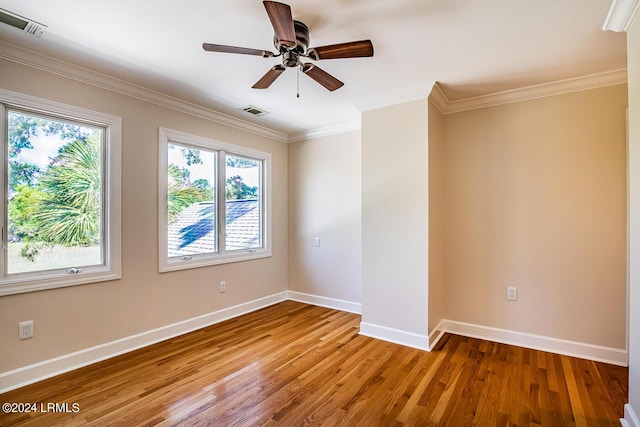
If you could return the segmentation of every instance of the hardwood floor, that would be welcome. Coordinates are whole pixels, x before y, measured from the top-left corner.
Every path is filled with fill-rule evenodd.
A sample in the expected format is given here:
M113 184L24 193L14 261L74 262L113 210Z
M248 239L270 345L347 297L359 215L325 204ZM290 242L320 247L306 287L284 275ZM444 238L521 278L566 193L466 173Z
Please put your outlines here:
M0 413L0 426L98 425L245 426L263 425L390 426L414 425L453 426L481 425L486 426L619 426L628 392L628 372L625 368L533 350L447 334L432 353L393 344L358 335L360 316L324 308L287 301L201 330L0 395L0 402L36 403L39 413ZM41 412L56 403L67 412Z

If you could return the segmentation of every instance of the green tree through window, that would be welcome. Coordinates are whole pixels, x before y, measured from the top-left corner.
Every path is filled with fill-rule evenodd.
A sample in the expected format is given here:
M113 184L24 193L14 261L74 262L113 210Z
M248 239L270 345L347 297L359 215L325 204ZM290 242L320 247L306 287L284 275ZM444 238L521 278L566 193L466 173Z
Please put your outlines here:
M40 185L44 195L40 205L40 209L34 214L34 219L39 228L37 235L44 242L67 246L95 244L100 240L101 187L100 182L100 142L98 133L88 138L76 139L60 148L58 156L54 159L41 178Z
M102 215L103 195L101 167L104 129L97 127L91 127L15 111L8 111L8 155L9 159L8 182L8 238L9 252L7 272L37 271L79 265L96 265L102 263L102 255L99 246L102 239ZM29 262L22 261L16 256L17 252ZM73 253L63 248L76 248Z

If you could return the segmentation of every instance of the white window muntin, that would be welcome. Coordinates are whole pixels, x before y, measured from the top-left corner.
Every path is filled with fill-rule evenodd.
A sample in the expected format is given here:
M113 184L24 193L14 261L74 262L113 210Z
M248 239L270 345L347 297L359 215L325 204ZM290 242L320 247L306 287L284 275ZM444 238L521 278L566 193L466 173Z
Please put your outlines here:
M271 257L271 205L270 201L271 187L271 154L250 148L161 127L159 131L159 170L158 179L159 197L159 228L159 272L165 272L248 260L267 257ZM217 219L217 244L218 252L194 255L189 257L168 257L167 252L168 245L167 192L168 178L167 174L168 156L168 147L169 143L217 152L218 156L216 199ZM262 247L253 249L225 251L223 232L225 228L225 186L226 176L225 171L227 154L261 162L261 178L262 182L260 198L260 221Z

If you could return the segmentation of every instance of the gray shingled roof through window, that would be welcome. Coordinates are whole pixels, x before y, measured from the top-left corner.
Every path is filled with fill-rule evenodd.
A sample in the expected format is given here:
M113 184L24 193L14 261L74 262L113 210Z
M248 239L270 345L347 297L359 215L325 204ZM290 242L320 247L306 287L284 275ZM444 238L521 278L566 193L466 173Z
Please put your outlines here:
M195 255L205 253L215 252L216 215L215 204L212 200L193 204L178 214L174 221L168 227L168 257ZM261 246L260 237L260 217L259 200L255 199L248 200L232 200L226 202L226 251L232 250L256 248Z

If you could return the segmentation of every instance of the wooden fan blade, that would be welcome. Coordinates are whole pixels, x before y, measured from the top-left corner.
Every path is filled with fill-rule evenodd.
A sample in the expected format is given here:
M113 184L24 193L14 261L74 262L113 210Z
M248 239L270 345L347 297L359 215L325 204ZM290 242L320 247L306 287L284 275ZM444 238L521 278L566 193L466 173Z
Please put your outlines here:
M253 85L252 88L257 89L265 89L269 87L281 73L285 71L285 67L282 65L277 65L272 67L268 72Z
M310 77L330 91L338 89L345 84L328 73L313 64L306 63L301 65L302 72Z
M254 55L266 57L272 57L275 55L271 52L257 49L246 48L206 43L203 43L203 48L205 51L218 52L239 54Z
M292 48L296 46L296 38L294 25L290 6L285 4L273 1L263 1L264 6L274 29L276 38L281 45L287 48Z
M362 40L358 41L344 43L311 48L307 51L307 56L315 60L363 57L370 57L374 55L373 43L369 40Z

